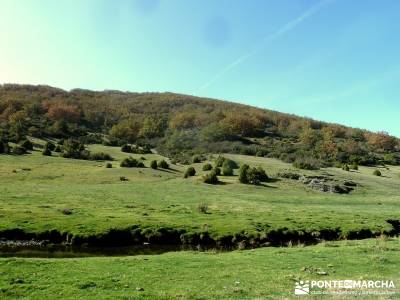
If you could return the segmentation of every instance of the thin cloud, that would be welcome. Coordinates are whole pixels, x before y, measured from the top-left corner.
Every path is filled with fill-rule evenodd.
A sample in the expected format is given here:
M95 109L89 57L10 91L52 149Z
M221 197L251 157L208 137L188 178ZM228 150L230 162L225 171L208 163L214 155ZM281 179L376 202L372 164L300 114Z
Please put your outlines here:
M318 12L322 8L335 0L324 0L319 2L315 5L310 8L296 18L290 21L284 25L276 31L269 35L265 37L264 41L257 46L251 51L243 55L228 65L219 72L207 82L200 87L200 90L204 90L226 74L228 72L248 59L266 46L271 42L279 38L292 30L307 19Z

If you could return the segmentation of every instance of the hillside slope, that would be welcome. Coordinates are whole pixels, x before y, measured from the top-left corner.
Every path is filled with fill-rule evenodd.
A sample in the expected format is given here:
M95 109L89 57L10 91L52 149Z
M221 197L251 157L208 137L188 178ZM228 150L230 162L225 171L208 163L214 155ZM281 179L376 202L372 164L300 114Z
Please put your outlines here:
M19 142L24 140L26 135L41 138L76 138L86 143L102 143L110 145L122 145L126 143L132 143L154 147L161 153L183 163L189 163L193 154L218 153L233 153L278 158L286 162L294 163L298 167L310 169L337 164L351 164L372 165L388 163L396 165L400 163L399 140L383 132L377 133L347 127L229 102L170 93L134 93L114 91L99 92L76 89L69 92L46 86L38 86L6 84L0 86L0 134L3 142Z

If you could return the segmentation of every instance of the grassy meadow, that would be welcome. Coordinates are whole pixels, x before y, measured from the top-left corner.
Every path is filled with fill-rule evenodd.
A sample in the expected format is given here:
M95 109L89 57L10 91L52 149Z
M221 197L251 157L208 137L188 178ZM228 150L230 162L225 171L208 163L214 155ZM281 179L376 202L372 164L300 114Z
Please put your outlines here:
M327 242L312 246L302 247L277 248L273 247L223 253L186 251L147 256L143 255L126 257L100 257L60 259L20 258L0 258L0 298L17 299L145 299L153 300L164 299L285 299L300 298L294 296L294 284L296 280L329 280L342 279L365 280L393 280L397 285L400 281L400 240L379 238L357 241ZM398 285L394 295L368 296L367 299L398 299ZM304 299L321 299L318 297L308 296Z
M156 170L149 168L150 160L164 158L156 154L131 155L136 158L143 157L146 168L121 168L118 163L128 155L116 147L93 145L88 148L93 151L102 151L113 155L113 168L105 168L105 162L78 160L44 156L38 150L24 156L0 155L0 195L2 204L0 208L0 230L19 228L29 232L37 232L54 229L75 234L92 234L105 232L111 228L123 228L131 226L183 228L188 231L199 232L207 231L214 236L244 232L257 232L279 228L311 231L327 228L340 228L344 236L347 232L367 229L378 232L391 229L386 219L400 219L400 167L380 168L383 177L372 176L374 168L360 167L358 171L347 172L337 168L330 168L313 171L296 170L290 165L274 159L237 155L225 155L241 164L246 163L255 166L262 166L270 177L280 172L289 170L302 174L321 174L328 173L339 179L351 179L359 185L348 195L325 193L310 189L300 182L288 179L277 179L260 186L239 184L237 176L220 176L221 185L208 185L201 181L203 163L193 164L197 172L196 176L185 179L183 174L187 166L170 164L170 170ZM198 206L203 203L208 205L208 213L198 212ZM125 176L130 181L121 182L119 176ZM72 214L63 214L66 208Z
M400 167L381 167L382 177L372 175L375 168L361 167L356 171L347 172L337 168L330 168L313 171L296 170L290 165L274 159L236 155L225 155L241 164L246 163L252 166L262 166L273 180L259 186L239 184L236 169L234 176L220 176L221 184L213 185L204 184L200 177L207 172L201 169L206 162L191 164L197 171L196 176L184 179L183 174L188 166L170 164L170 170L149 168L151 160L167 159L157 154L131 155L144 162L146 168L120 168L120 161L130 155L117 148L91 144L89 150L106 152L113 157L112 168L105 168L105 162L67 159L56 156L43 156L38 150L24 156L0 155L0 231L19 228L27 232L41 232L53 229L74 234L85 235L103 233L115 228L126 228L137 225L143 228L180 228L190 232L209 232L213 238L241 232L257 233L280 228L308 231L339 228L344 239L349 232L366 229L379 233L392 228L386 219L400 220ZM0 298L9 299L157 299L292 299L295 280L342 279L390 279L400 284L400 239L380 237L360 241L350 240L326 242L310 246L291 244L287 247L270 247L229 252L204 251L190 251L170 252L158 255L67 258L0 258ZM352 180L358 184L354 191L345 195L320 192L309 188L299 181L277 178L276 174L285 171L314 175L329 174L339 180ZM369 299L396 299L395 295L375 296ZM207 214L198 210L199 204L208 204ZM120 181L120 176L125 176L129 181Z

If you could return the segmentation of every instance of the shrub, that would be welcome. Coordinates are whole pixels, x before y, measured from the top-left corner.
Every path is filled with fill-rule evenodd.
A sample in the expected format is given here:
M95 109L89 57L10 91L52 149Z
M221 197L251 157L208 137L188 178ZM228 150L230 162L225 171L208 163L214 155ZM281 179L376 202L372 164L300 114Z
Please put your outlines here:
M120 176L120 181L129 181L127 180L129 179L124 176Z
M145 167L144 163L140 161L139 163L138 161L137 167L140 168L145 168Z
M225 164L225 166L229 166L229 168L233 169L237 169L239 168L238 164L234 161L230 159L225 159L223 163L222 168Z
M112 164L109 162L107 162L105 166L107 168L112 168Z
M357 163L353 163L350 167L350 169L354 170L358 170L359 167Z
M185 178L187 178L191 176L195 176L196 172L195 168L193 167L189 167L186 171L184 175Z
M51 156L52 154L52 153L49 148L44 148L43 152L42 150L42 155L47 156Z
M212 170L212 165L209 163L207 163L203 165L202 169L203 171L207 171Z
M216 171L211 171L210 173L203 176L203 182L209 184L216 184L220 181L219 180L215 172Z
M249 183L247 174L250 167L246 164L244 164L240 167L239 172L239 182L244 184L248 184Z
M0 140L0 154L4 153L8 153L9 151L9 147L8 143Z
M264 156L264 152L260 150L256 152L256 156L259 157L263 157Z
M348 165L347 164L343 164L342 169L345 171L350 171L350 169Z
M311 158L296 158L296 159L293 164L293 166L300 169L313 170L318 170L321 166L320 160L319 162L318 160Z
M150 164L150 167L153 169L157 169L158 168L157 161L156 160L152 160Z
M202 213L206 214L208 210L208 205L205 203L200 203L197 208L200 213Z
M215 161L215 166L218 167L222 167L223 162L224 164L225 158L221 156L218 156L216 160Z
M201 156L197 155L194 155L192 158L192 163L200 163L202 160Z
M374 170L373 175L378 176L382 176L382 174L380 170Z
M58 152L58 153L62 151L61 147L59 146L61 145L57 145L54 150L54 152Z
M283 172L276 174L280 177L294 180L300 180L298 179L302 176L300 174L288 172Z
M127 144L125 144L121 146L121 151L127 153L132 153L132 147Z
M269 178L265 171L262 167L258 166L260 167L254 168L254 171L256 175L260 181L261 182L267 182Z
M222 167L222 172L224 176L232 176L233 174L233 170L229 165L224 163Z
M46 150L46 148L50 150L51 151L55 151L56 147L53 143L48 141L48 143L47 141L44 147ZM60 151L57 152L61 152L61 151L60 147L61 146L57 146L60 150Z
M161 168L165 169L169 169L169 164L164 160L162 160L158 162L158 167Z
M113 159L109 154L101 152L94 152L96 153L91 153L88 158L88 159L92 160L96 160L100 161L105 160L113 160Z
M213 170L217 176L221 175L221 169L219 167L215 167Z
M125 158L121 163L120 166L123 167L131 168L134 167L138 167L138 160L135 159L131 157L127 157L129 158Z
M19 145L27 150L33 150L33 146L32 142L26 139L26 140L21 141L19 144Z
M268 179L268 177L264 169L260 167L254 168L250 168L248 165L244 164L246 165L242 165L239 171L239 182L246 184L251 184L258 185L262 182L266 182Z
M12 153L16 155L22 155L27 153L25 148L22 147L18 145L14 146L12 149Z

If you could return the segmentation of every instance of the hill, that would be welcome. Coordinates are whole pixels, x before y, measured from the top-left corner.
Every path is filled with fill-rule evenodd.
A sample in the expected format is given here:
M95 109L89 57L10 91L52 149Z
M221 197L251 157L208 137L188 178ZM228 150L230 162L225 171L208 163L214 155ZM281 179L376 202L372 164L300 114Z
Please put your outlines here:
M211 153L232 153L277 158L301 168L311 169L338 164L374 165L387 163L396 165L400 164L399 139L382 132L374 133L364 130L347 127L229 102L170 93L134 93L115 91L106 91L100 92L78 89L68 91L46 86L40 86L5 84L0 87L0 133L3 143L23 141L27 135L39 138L74 138L86 143L102 143L106 145L121 145L129 143L156 148L158 152L182 163L190 163L193 155Z

